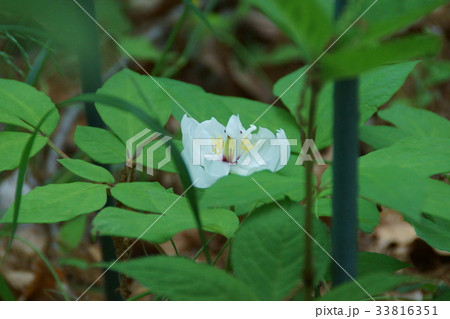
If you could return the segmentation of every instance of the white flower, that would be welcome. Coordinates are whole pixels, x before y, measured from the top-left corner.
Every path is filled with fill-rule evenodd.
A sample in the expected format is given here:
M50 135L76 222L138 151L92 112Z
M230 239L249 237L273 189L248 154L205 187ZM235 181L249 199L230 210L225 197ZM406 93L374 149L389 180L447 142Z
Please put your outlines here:
M274 173L286 165L290 152L290 148L285 133L282 129L277 130L276 136L266 128L259 128L258 133L252 134L257 128L252 124L249 129L245 130L240 121L239 116L231 116L226 127L219 123L215 118L199 123L185 115L181 122L183 149L181 155L185 162L192 180L195 181L194 186L205 189L215 183L218 179L232 173L247 176L255 172L268 169ZM281 157L282 151L287 152L287 156ZM280 143L286 146L280 148Z

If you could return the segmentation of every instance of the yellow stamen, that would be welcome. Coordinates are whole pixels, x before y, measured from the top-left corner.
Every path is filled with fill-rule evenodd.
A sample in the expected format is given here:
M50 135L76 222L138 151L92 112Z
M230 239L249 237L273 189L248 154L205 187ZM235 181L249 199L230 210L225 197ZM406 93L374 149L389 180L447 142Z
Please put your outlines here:
M214 145L212 147L213 152L220 155L221 153L222 155L223 145L224 147L224 142L221 136L219 134L217 138L211 138L211 141L212 139Z
M227 137L227 139L225 143L224 152L224 156L227 160L227 161L231 162L235 161L236 149L236 140L229 137Z
M240 145L242 150L246 153L250 151L254 146L249 140L248 138L245 138L241 140L241 145Z

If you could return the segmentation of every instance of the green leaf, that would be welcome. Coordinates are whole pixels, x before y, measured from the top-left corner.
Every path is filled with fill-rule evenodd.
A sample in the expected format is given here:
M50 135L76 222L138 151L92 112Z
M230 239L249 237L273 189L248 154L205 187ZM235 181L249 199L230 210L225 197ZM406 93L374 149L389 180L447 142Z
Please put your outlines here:
M350 30L348 36L349 40L356 39L368 42L387 36L412 24L433 10L442 5L449 2L448 0L410 0L406 1L402 0L378 0L362 18L360 23ZM336 34L340 34L354 21L375 1L372 0L350 0L345 11L338 22L338 26L336 30ZM341 40L347 40L346 38Z
M154 243L163 243L171 239L173 236L182 231L196 228L196 222L194 217L187 206L176 203L171 208L169 203L163 212L167 210L164 215L156 214L145 214L117 208L113 207L108 207L104 209L97 215L93 221L93 233L99 232L102 235L119 236L133 238L139 238ZM228 210L222 209L206 209L200 211L200 217L203 229L214 233L218 233L230 239L238 227L239 223L238 219L234 213Z
M377 126L363 125L360 129L360 140L368 144L374 148L374 149L378 149L390 146L399 141L409 136L410 135L396 127L379 125Z
M125 205L132 208L153 213L165 213L163 217L158 221L158 226L147 233L143 238L152 241L164 242L180 231L188 229L195 228L195 220L190 211L189 204L186 198L178 196L171 191L163 188L159 183L137 182L131 183L120 183L111 189L112 196ZM147 215L115 210L115 215L110 212L101 212L93 222L101 233L107 232L116 235L120 234L113 231L120 232L121 236L133 237L137 237L160 216L155 214ZM228 237L232 237L237 228L239 223L235 214L229 210L221 209L204 209L200 211L200 217L204 229L212 232L216 232ZM113 218L119 218L125 214L128 216L127 223L117 223L109 221Z
M444 291L445 292L440 293L431 300L433 301L446 301L450 300L450 290L447 285Z
M280 204L295 220L294 222L281 208L274 204L266 205L254 211L242 225L236 234L231 252L232 264L236 278L241 280L250 287L261 300L282 300L295 292L302 280L302 270L304 263L304 253L303 246L306 234L296 223L304 226L304 209L299 203L291 202L281 202ZM322 278L327 270L331 259L314 243L314 262L316 277L316 281ZM314 219L314 232L312 236L328 251L330 246L327 229L318 219Z
M124 37L120 39L120 43L127 53L128 53L136 59L141 59L151 61L157 61L161 55L161 51L152 44L149 39L143 36L131 36L133 37L127 36L129 37ZM121 53L125 56L126 54L121 49Z
M431 220L422 216L413 220L409 220L413 226L418 236L427 242L431 246L437 249L444 250L442 251L450 252L450 237L449 232L450 226L450 222L449 218L446 219L434 217L433 216ZM447 207L448 209L448 202Z
M26 83L32 86L35 86L38 79L47 61L48 56L50 52L50 50L49 46L43 46L39 53L34 60L33 64L28 72L28 73L25 80Z
M184 300L188 301L211 300L225 301L226 300L256 300L256 296L251 292L249 288L225 272L216 268L189 260L182 257L174 257L159 256L132 260L127 262L120 262L113 266L114 269L130 277L135 279L148 288L154 293L160 296L164 296L172 300Z
M413 135L425 136L442 137L450 138L450 121L443 117L430 111L407 106L403 104L397 103L386 109L379 111L377 116L393 124L406 133Z
M420 224L425 224L424 227L430 224L427 220L422 223L420 213L426 213L431 215L435 218L440 218L449 221L450 217L448 210L450 203L450 185L418 174L410 169L403 167L386 165L384 166L364 167L360 167L359 174L359 180L360 188L359 195L372 200L383 205L393 208L404 214L413 225ZM321 185L321 196L329 195L332 187L332 169L327 169L322 176ZM431 235L441 234L441 232L430 232ZM427 236L422 238L427 241ZM448 250L449 246L445 244ZM425 233L425 227L423 233Z
M389 165L412 170L419 176L427 177L436 174L450 172L450 161L447 160L450 158L450 138L432 137L409 137L399 141L391 146L370 153L360 158L360 165L362 169L387 166Z
M301 48L306 59L311 61L321 54L331 35L332 29L332 3L325 0L310 0L294 1L272 0L261 1L253 0L248 1L262 11L266 15L287 35Z
M126 34L130 32L132 28L131 22L128 18L125 12L123 3L119 1L99 0L95 0L95 8L96 16L100 24L105 27L108 31L110 33L116 37L120 37L120 42L122 45L122 35Z
M305 192L304 188L299 186L304 184L305 174L305 170L303 166L294 166L295 158L292 156L287 166L276 173L265 171L259 172L248 176L230 175L222 178L209 188L203 191L203 195L200 200L200 207L227 207L248 204L252 206L259 204L272 202L272 199L255 183L254 179L277 200L284 199L286 196L295 201L300 201L305 197Z
M171 95L175 100L179 102L179 105L172 103L173 115L180 122L185 114L186 114L200 122L211 119L211 117L215 117L219 122L225 125L232 113L224 103L220 100L220 96L208 93L205 92L201 87L191 84L165 78L159 78L158 80L161 84Z
M35 128L48 111L55 108L55 107L50 98L43 93L38 91L33 87L19 81L4 79L0 79L0 113L6 112L7 115L0 115L1 120L7 123L21 126L27 129L31 127ZM57 112L53 112L45 121L41 127L41 131L45 133L47 136L51 134L55 128L59 120L59 116Z
M378 226L380 215L377 208L376 204L370 201L365 200L361 198L358 198L358 214L359 226L361 230L367 233L373 232L374 227Z
M30 131L33 131L33 127L32 127L23 121L7 110L5 109L1 109L0 116L0 123L3 123L21 127L25 128Z
M379 107L387 102L399 89L402 86L410 72L414 69L418 62L414 61L380 67L370 71L362 73L360 77L359 94L360 104L359 108L360 112L360 125L362 125L376 112ZM320 149L330 145L332 141L333 103L333 85L329 81L323 88L319 94L317 117L316 145ZM302 77L281 98L283 102L295 117L297 108L300 103L300 97L301 93L304 88L304 77ZM274 87L274 95L279 96L306 70L304 67L278 80Z
M425 184L425 201L421 209L422 212L430 215L426 216L421 216L417 218L408 218L407 220L413 225L418 236L424 240L430 245L435 248L446 251L450 251L450 238L449 234L450 224L450 216L448 208L450 205L450 185L444 182L428 178L424 178L416 181L415 183Z
M66 257L62 257L58 259L57 264L61 266L65 266L74 267L85 270L89 269L90 264L89 266L88 262L83 259L74 258Z
M450 61L441 61L431 60L426 62L425 69L427 73L427 77L423 80L427 86L431 86L438 85L448 82L450 79Z
M9 170L14 169L18 167L21 159L21 155L25 148L25 147L31 136L31 134L20 132L13 132L5 131L0 133L0 172L5 170ZM36 135L36 139L31 150L30 157L34 156L38 151L44 147L47 141L47 137L37 136Z
M269 52L266 52L266 50L260 49L261 50L256 50L254 58L255 58L257 63L264 66L277 66L289 64L298 62L301 58L301 52L298 47L292 44L280 44Z
M386 166L373 166L360 167L359 174L359 195L363 197L396 210L412 218L418 218L421 208L425 202L425 185L417 182L422 178L412 170L399 167L394 164L390 165L386 164Z
M362 140L377 149L392 145L396 142L409 136L426 137L441 137L450 138L450 121L430 111L407 106L402 103L398 102L386 109L379 111L378 116L383 119L397 126L396 127L386 126L363 126L361 130L361 140Z
M21 154L17 178L15 193L15 201L9 210L11 211L11 233L9 242L5 253L3 257L2 262L5 260L12 246L15 237L15 233L17 229L18 221L18 217L22 200L23 185L24 185L26 170L27 170L29 158L33 148L34 143L40 131L42 126L46 121L53 113L57 113L57 108L52 108L45 113L30 136ZM57 277L56 279L57 283L58 281Z
M376 112L378 108L390 100L393 95L400 89L418 62L414 61L380 67L362 74L359 78L359 109L360 113L359 124L362 125ZM316 143L319 149L328 146L332 143L333 103L333 87L330 82L324 88L319 97L317 116L317 122Z
M439 52L441 45L441 41L439 37L435 36L412 35L398 39L390 40L390 41L363 47L351 45L350 48L344 47L332 53L325 55L319 62L323 77L334 78L347 78L380 66L390 64L402 62L423 57L432 56Z
M308 69L309 65L306 65L301 68L279 79L275 84L273 88L273 92L275 96L280 97L283 102L289 110L292 115L298 120L297 115L297 109L300 105L301 99L301 95L306 88L305 87L306 73Z
M136 106L150 116L158 120L162 127L166 123L171 113L173 101L164 90L159 87L152 78L146 75L140 75L128 69L126 69L117 73L108 80L97 93L118 97ZM96 103L96 107L102 119L121 140L125 142L136 134L149 126L143 120L134 114L103 103ZM159 78L154 80L159 82ZM141 94L145 95L142 98Z
M369 275L378 272L392 273L398 270L412 266L392 257L386 255L370 252L359 252L358 255L358 276Z
M412 220L417 220L421 211L440 217L450 219L448 215L448 199L450 186L428 179L429 175L450 172L450 165L447 159L450 157L450 139L435 137L409 137L401 140L391 146L370 153L360 158L360 195L400 211Z
M369 201L362 198L358 198L358 214L359 228L363 231L367 233L371 233L373 231L374 227L378 225L379 221L379 213L375 203ZM314 210L317 217L322 216L332 216L332 197L326 197L324 198L320 198L315 202L314 206Z
M411 281L411 277L387 274L389 273L376 273L355 278L359 284L374 298L382 295L383 294ZM350 301L371 300L370 296L357 284L352 281L351 282L345 283L335 288L330 292L320 298L319 301Z
M171 157L166 164L159 168L158 169L157 165L166 158L166 152L168 144L158 147L154 148L152 154L151 153L152 158L150 160L146 151L147 150L157 143L159 143L159 138L147 144L143 145L142 150L135 160L136 163L142 163L143 167L157 169L168 172L177 173L177 169L175 164ZM135 153L136 146L141 142L147 139L152 135L151 131L141 138L137 140L133 143L132 148L133 153ZM172 139L173 145L170 147L174 147L180 152L183 148L181 140Z
M76 175L88 180L101 183L110 183L110 184L114 183L114 178L109 171L102 167L87 162L83 160L77 159L61 159L57 161L67 169Z
M173 202L178 201L185 205L186 199L177 195L170 189L166 189L157 182L133 182L131 183L119 183L110 190L112 196L122 203L128 206L139 210L152 212L155 213L163 213Z
M23 197L18 219L18 223L53 223L68 220L80 215L90 213L103 207L106 202L106 192L107 186L99 184L86 183L82 182L76 182L65 184L52 184L35 188ZM0 221L0 223L8 223L12 222L14 203L7 211Z
M106 164L111 164L124 163L126 160L126 149L124 144L115 136L109 131L99 128L84 126L78 126L76 129L74 139L76 145L84 152L96 162Z
M87 215L81 215L77 217L64 223L64 225L60 229L59 238L64 248L71 250L77 248L81 241L83 237L87 222Z
M450 207L450 185L444 182L431 179L427 178L416 182L425 184L425 188L426 194L425 202L422 208L423 212L428 213L441 218L444 218L450 221L450 213L448 208Z

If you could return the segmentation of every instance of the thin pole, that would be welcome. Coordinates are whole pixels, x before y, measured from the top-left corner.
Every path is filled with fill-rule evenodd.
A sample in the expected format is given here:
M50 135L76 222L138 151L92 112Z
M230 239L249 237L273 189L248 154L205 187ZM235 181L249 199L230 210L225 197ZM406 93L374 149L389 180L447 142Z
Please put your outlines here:
M336 80L334 84L334 117L333 136L334 140L333 159L333 213L332 236L332 256L351 276L356 277L357 271L357 198L358 194L357 171L357 162L359 153L358 134L359 108L358 93L359 82L357 78L350 79ZM334 264L332 273L333 285L338 285L351 279L340 267ZM337 0L335 8L335 18L340 16L347 2L346 0Z

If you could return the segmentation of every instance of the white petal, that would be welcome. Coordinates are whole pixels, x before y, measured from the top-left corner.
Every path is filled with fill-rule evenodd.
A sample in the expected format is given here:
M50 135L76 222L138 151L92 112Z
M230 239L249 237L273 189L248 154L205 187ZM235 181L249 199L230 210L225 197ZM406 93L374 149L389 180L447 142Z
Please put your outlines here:
M181 152L181 155L186 165L191 179L195 187L200 188L207 188L214 184L220 177L215 176L207 173L203 167L198 165L192 165L192 155L186 149Z
M206 160L204 166L205 170L208 174L219 178L228 175L230 171L230 164L227 162L220 161L214 160Z
M277 139L287 139L285 132L283 129L278 129L277 132ZM290 150L290 146L287 142L287 160L289 160L290 154L291 148ZM274 171L276 172L277 171L284 167L286 165L281 165L281 161L276 167ZM278 150L280 151L280 152L284 150L282 149Z
M254 145L258 145L256 144L262 139L260 143L264 144L258 149L255 148L253 151L258 153L262 158L265 162L265 164L258 163L253 154L250 152L242 155L238 162L236 166L232 167L231 170L233 173L245 176L251 175L255 172L268 169L269 170L274 171L278 163L279 159L279 154L278 149L274 149L270 144L270 140L275 138L275 135L269 130L265 128L260 128L257 134L252 135L250 142ZM250 162L245 166L247 157L250 159Z
M251 167L245 166L245 168L239 165L239 162L238 164L231 166L231 173L243 176L248 176L254 173L256 169L256 167L255 166Z
M181 123L182 137L183 146L186 150L187 147L192 148L192 143L191 141L194 136L195 132L195 131L199 125L195 120L189 117L185 114L182 119Z
M266 128L260 127L258 133L254 134L252 137L256 140L258 140L262 138L265 139L271 139L275 138L275 134L271 132L271 131Z
M285 132L283 129L279 129L278 128L276 137L280 139L287 139Z
M224 135L225 127L221 124L220 124L214 117L209 120L200 123L195 133L195 138L207 138L205 139L217 138L218 136L222 137Z
M249 129L244 132L243 133L241 137L242 139L244 138L248 138L250 139L252 135L251 132L255 131L257 128L256 126L252 124Z
M240 139L241 135L245 130L241 123L239 116L240 115L232 115L229 120L226 127L226 135L233 139Z
M208 188L214 184L219 178L209 175L205 173L205 174L200 177L194 184L195 187L200 188Z

